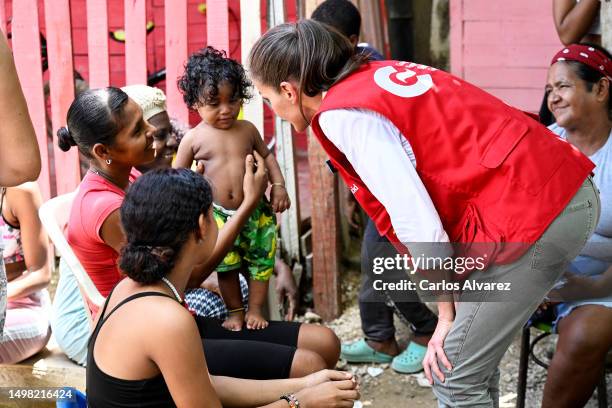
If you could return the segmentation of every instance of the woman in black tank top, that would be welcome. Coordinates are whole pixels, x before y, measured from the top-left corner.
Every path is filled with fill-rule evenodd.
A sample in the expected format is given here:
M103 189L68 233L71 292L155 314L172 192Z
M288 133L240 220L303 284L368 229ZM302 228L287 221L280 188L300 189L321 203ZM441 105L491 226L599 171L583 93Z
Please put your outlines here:
M359 397L355 382L350 374L329 370L324 370L302 378L259 381L209 375L200 334L206 327L198 326L183 301L183 294L193 267L205 261L215 247L217 228L211 214L212 193L210 187L203 177L186 169L153 171L139 178L129 190L121 208L121 220L127 241L121 253L120 266L127 276L108 297L90 340L87 370L87 394L89 407L206 407L239 406L292 407L299 400L299 407L353 407L353 401Z

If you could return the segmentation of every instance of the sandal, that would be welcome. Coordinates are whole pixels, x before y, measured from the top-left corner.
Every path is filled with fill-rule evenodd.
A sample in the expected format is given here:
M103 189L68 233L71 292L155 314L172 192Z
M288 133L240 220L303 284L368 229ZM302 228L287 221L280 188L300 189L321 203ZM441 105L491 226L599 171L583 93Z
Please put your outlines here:
M375 350L367 344L366 339L362 339L355 342L342 344L340 358L350 363L389 363L393 360L393 356Z
M396 372L406 374L411 374L419 372L423 370L422 362L425 356L427 349L427 347L418 344L414 342L410 342L406 349L400 354L394 358L391 364L391 368L395 370Z

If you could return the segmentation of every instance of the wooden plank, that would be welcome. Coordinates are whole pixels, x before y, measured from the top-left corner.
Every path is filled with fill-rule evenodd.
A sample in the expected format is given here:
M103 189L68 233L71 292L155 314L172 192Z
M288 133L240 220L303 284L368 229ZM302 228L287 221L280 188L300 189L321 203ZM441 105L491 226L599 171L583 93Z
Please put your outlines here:
M240 0L241 14L241 54L243 64L247 64L248 55L253 45L261 35L261 7L253 6L253 0ZM244 118L254 124L262 136L264 135L264 120L263 101L260 94L255 90L253 93L253 98L243 106Z
M74 75L72 50L69 0L56 0L52 2L45 1L45 17L49 74L52 130L54 144L55 169L57 194L64 194L73 191L80 182L80 174L79 157L77 149L72 149L68 152L62 152L57 145L56 130L65 125L67 112L74 98Z
M45 105L43 89L43 81L40 49L40 35L37 0L21 0L13 2L12 38L13 53L19 77L26 99L30 116L32 120L37 137L41 154L41 172L38 180L44 200L50 199L52 191L50 181L48 147L45 112Z
M6 7L5 0L0 0L0 29L6 36L6 21L7 23L6 16Z
M311 215L312 225L313 260L313 293L315 310L324 320L330 320L340 315L339 250L339 218L337 201L338 195L336 177L328 171L325 162L328 158L325 152L316 139L309 132L308 141L308 151L312 200L312 211ZM310 16L316 7L323 0L306 0L305 9L306 17Z
M108 87L110 83L109 64L109 48L108 41L109 37L108 30L108 13L106 0L87 0L87 34L89 77L89 83L91 88L101 88Z
M227 51L229 56L229 9L228 0L209 0L206 2L207 6L206 12L207 30L207 44L221 50Z
M548 70L546 66L529 68L521 67L482 67L464 66L465 80L480 87L503 87L502 85L513 88L530 88L543 90L546 80Z
M281 217L281 234L283 245L291 262L298 261L300 256L299 200L297 175L295 157L294 141L292 135L292 131L290 123L277 116L275 120L276 150L276 157L285 179L287 192L291 201L291 208L284 212ZM272 0L269 4L269 11L271 27L284 23L286 16L286 12L284 4L284 0Z
M606 49L611 50L612 48L612 2L606 1L602 3L600 13L600 17L602 33L602 44Z
M464 63L462 69L466 66L491 67L521 67L525 68L530 67L535 68L544 67L548 67L550 60L559 47L554 45L524 45L522 46L508 45L502 47L493 44L491 45L483 45L476 47L464 47L463 54ZM501 77L499 81L505 81Z
M450 36L449 40L450 46L450 69L453 74L460 77L463 76L463 24L463 0L450 0L450 7L449 11L450 17Z
M176 0L172 1L168 1L164 8L165 14L165 39L166 83L166 91L168 111L172 117L174 117L185 123L189 122L189 111L185 104L176 84L177 78L182 75L184 68L184 63L187 58L188 54L187 19L187 4L185 0Z
M544 93L543 88L525 88L521 89L513 88L485 88L485 90L512 106L526 111L537 112L540 108Z
M137 84L147 84L147 61L146 38L146 0L125 0L124 6L126 42L125 41L126 81L126 85Z
M515 46L527 45L531 46L540 45L553 45L560 48L560 42L553 25L539 16L535 16L532 20L491 21L464 21L464 35L463 39L465 47L471 47L475 45L497 45L501 50L507 45Z

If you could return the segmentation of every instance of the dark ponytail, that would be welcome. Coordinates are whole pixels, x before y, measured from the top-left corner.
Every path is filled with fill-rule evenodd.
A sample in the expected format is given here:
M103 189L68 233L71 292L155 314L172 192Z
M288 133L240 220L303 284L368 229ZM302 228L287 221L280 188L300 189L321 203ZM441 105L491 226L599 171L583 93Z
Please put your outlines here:
M146 284L157 282L171 271L175 264L178 256L190 235L199 229L199 216L208 212L212 203L212 191L210 185L202 176L187 169L162 169L148 172L142 176L129 188L120 210L121 221L127 242L122 249L119 266L131 279Z
M78 146L80 152L88 158L92 157L91 150L96 143L101 143L107 146L112 146L117 135L124 125L123 111L128 101L128 96L121 89L110 87L108 88L87 90L79 94L72 103L67 113L67 127L60 128L57 132L59 148L63 151L67 151L73 146Z
M57 131L58 143L59 148L66 153L72 146L76 146L76 142L70 133L67 127L62 127Z

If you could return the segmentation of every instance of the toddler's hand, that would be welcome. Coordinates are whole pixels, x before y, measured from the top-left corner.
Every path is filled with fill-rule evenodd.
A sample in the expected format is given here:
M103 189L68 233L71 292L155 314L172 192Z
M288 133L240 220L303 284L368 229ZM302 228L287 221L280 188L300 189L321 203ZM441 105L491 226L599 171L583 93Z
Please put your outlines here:
M280 185L273 185L270 195L271 203L272 208L274 212L282 212L288 209L291 205L289 196L285 187Z

